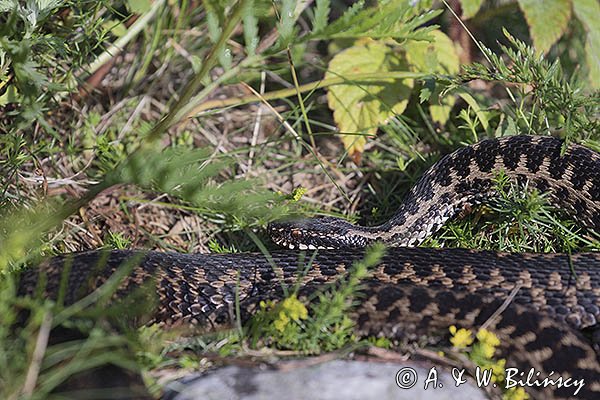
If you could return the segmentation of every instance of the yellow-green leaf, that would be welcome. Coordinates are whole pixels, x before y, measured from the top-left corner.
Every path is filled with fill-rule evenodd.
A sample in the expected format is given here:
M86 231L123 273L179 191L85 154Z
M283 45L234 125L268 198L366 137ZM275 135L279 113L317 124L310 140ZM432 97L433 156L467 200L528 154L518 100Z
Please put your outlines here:
M488 116L487 118L488 112L482 109L478 103L469 93L464 92L458 94L471 108L479 120L483 128L487 131L489 125Z
M578 0L573 2L574 13L584 26L587 32L586 44L585 45L586 61L589 72L588 79L594 89L600 88L600 3L596 0Z
M103 29L107 32L111 32L113 34L117 37L121 37L125 35L127 33L127 29L123 23L119 21L113 20L107 20L109 21L105 21L102 25Z
M435 30L430 33L434 40L433 42L417 41L410 41L405 44L406 56L412 70L418 72L450 74L454 74L458 73L460 65L457 48L449 37L439 30ZM440 104L431 104L430 111L433 120L443 125L447 122L451 109L455 102L454 96L447 96L440 100ZM434 94L430 97L436 102L439 92Z
M546 53L551 47L566 31L571 14L571 0L518 0L519 5L525 16L533 43L537 50Z
M128 2L130 6L131 11L134 13L138 14L142 14L150 10L152 4L152 0L129 0Z
M1 95L0 96L0 106L3 106L10 103L15 103L20 101L21 97L18 90L15 86L11 85L8 85L6 91Z
M388 71L408 71L408 65L403 55L380 41L373 41L369 40L344 50L338 54L330 61L325 79L340 77L348 79L348 84L335 85L330 87L327 94L328 104L333 111L333 117L342 135L342 140L350 155L360 155L366 142L366 135L374 135L379 125L384 123L394 115L401 114L405 109L414 83L412 79L397 80L397 79L382 80L375 82L353 82L353 75L364 73L380 73L383 79Z
M462 16L467 19L472 17L476 15L476 14L479 10L483 2L483 0L460 0L462 12Z

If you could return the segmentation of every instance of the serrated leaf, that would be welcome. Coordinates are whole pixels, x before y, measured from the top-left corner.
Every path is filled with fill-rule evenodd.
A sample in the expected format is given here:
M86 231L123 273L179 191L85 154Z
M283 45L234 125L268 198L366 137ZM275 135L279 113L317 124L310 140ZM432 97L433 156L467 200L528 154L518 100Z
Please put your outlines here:
M278 30L281 39L284 43L288 43L292 40L292 36L294 29L294 24L296 20L295 12L296 0L282 0L280 10L280 18Z
M451 75L458 73L460 65L457 49L455 45L449 37L439 30L430 31L431 38L435 39L431 42L419 41L408 41L404 46L406 50L406 57L410 64L412 71L434 73L439 73ZM447 122L451 109L455 102L455 98L450 95L440 99L440 104L434 104L430 105L430 113L434 121L443 125ZM435 98L439 95L439 91L434 91L431 96Z
M313 31L310 35L304 36L304 40L328 39L370 38L374 39L393 38L397 40L416 39L429 40L428 32L437 26L424 26L430 21L439 15L443 10L432 10L415 16L413 7L407 1L395 1L381 2L378 7L364 7L365 1L358 1L348 8L344 14L321 29Z
M578 0L573 2L574 13L584 26L587 32L586 44L585 45L586 61L589 71L589 81L594 89L600 88L600 24L597 22L600 21L600 3L596 0Z
M244 35L244 41L246 46L246 50L249 55L255 54L256 48L259 42L258 29L258 22L257 18L255 14L255 4L254 0L248 0L243 10L243 16L242 16Z
M480 8L483 2L483 0L460 0L462 12L462 16L467 19L471 18L476 15Z
M313 32L317 32L325 28L327 24L330 11L330 0L316 0L316 5L314 13L313 26Z
M345 147L352 156L360 155L366 142L365 135L374 135L379 125L386 122L390 117L402 113L405 109L414 83L412 79L398 80L393 79L375 82L351 82L351 75L361 73L380 73L383 78L386 72L393 71L408 71L408 64L402 54L395 52L390 47L379 41L368 41L368 42L351 47L334 56L330 63L325 78L348 77L348 84L335 85L330 87L327 94L328 104L333 111L334 119L340 131L347 134L341 136Z
M525 16L533 43L537 50L546 53L551 47L566 31L571 14L571 0L518 0L519 5Z
M205 5L207 14L206 18L209 36L212 42L215 44L221 35L224 12L219 2L205 0ZM232 56L230 50L226 45L219 50L218 58L221 65L225 70L229 70L231 68L232 60Z

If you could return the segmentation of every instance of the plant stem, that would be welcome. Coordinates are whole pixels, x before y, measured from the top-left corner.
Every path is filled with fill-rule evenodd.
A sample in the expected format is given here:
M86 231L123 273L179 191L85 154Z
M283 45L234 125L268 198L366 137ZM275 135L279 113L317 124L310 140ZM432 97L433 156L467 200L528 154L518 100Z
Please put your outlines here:
M244 7L247 0L240 0L235 6L227 19L228 21L221 34L218 40L209 52L199 72L191 79L183 90L181 95L174 105L170 109L168 113L154 126L147 136L145 142L149 144L155 141L169 128L181 118L177 116L182 115L183 108L189 107L188 103L194 94L202 86L202 82L208 73L216 63L219 54L241 19Z
M133 38L135 38L141 31L152 19L165 2L165 0L158 0L153 3L149 11L130 26L125 35L120 38L114 43L109 46L94 62L89 65L89 67L84 69L85 75L89 76L111 59L117 56Z
M385 82L396 79L420 79L428 76L428 74L422 73L402 71L389 72L384 75L379 72L350 74L343 77L335 77L321 80L290 88L278 90L266 93L262 95L262 99L254 95L230 98L222 100L213 100L202 103L192 109L187 113L186 118L190 118L202 112L210 109L242 105L263 100L272 100L290 97L302 93L307 92L326 87L343 84L354 84L362 82L366 84L373 84L373 82Z

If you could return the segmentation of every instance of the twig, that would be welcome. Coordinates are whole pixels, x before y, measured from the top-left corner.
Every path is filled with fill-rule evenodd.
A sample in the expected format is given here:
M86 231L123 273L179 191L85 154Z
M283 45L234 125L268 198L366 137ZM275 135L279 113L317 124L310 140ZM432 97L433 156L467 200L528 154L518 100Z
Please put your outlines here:
M247 0L241 0L236 3L227 19L227 22L223 29L219 38L210 50L205 59L198 73L194 75L184 88L179 98L164 117L153 127L146 137L145 144L150 144L159 139L162 134L174 124L181 120L184 116L188 114L187 110L191 107L190 101L194 95L202 85L203 81L209 72L217 62L220 51L223 49L242 17L242 12L246 6Z
M45 312L38 334L31 362L29 366L21 394L25 397L29 397L33 394L37 381L42 362L47 346L53 318L50 310Z
M269 102L253 88L249 85L242 82L242 84L246 87L258 98L262 100L265 105L272 111L283 125L292 135L299 142L315 157L323 171L335 186L343 195L345 199L349 200L346 193L333 178L325 165L331 166L328 160L324 159L317 150L316 147L310 146L305 143L297 132ZM297 90L295 88L291 90Z
M276 117L285 128L286 130L290 132L295 139L301 141L301 137L295 130L271 104L259 93L253 88L249 85L243 82L241 83L254 94L254 98L255 97L263 102Z
M165 0L157 0L152 5L149 11L136 21L127 31L125 35L120 38L114 43L112 44L102 53L98 57L94 62L90 64L88 68L84 69L86 74L92 74L99 68L111 59L118 55L129 42L141 32L141 31L155 15L165 2Z
M262 107L258 107L255 123L252 136L248 158L248 163L246 173L246 177L250 173L252 166L255 154L255 147L257 144L258 135L260 130L263 109ZM261 77L260 94L263 95L265 90L265 80L266 76L265 71L261 71Z
M300 85L296 87L269 92L260 97L254 95L250 96L235 97L221 100L213 100L204 102L194 107L186 114L186 118L191 118L202 112L215 108L219 108L242 105L263 100L272 100L296 96L300 93L312 91L322 88L336 85L363 82L368 82L387 81L395 79L418 79L427 77L429 74L415 72L397 71L393 71L382 75L381 72L371 73L367 73L347 74L343 77L334 77Z
M471 32L466 26L462 20L450 6L445 0L441 0L467 33L479 49L483 56L494 69L496 69L494 64L485 51L481 43L477 41L475 37ZM518 105L516 99L513 94L509 87L504 87L511 100L516 105ZM529 130L531 130L531 126L521 111L521 115L525 123L527 123ZM519 108L517 112L521 109Z
M510 304L522 286L522 282L518 282L509 295L505 300L501 306L495 311L493 315L488 318L482 325L479 330L487 329L493 322Z

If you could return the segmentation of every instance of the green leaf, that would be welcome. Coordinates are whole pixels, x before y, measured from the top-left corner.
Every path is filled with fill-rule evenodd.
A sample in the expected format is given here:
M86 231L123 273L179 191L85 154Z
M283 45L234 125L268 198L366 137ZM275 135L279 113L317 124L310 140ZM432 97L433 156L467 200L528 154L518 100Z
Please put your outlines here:
M127 29L123 23L119 21L115 20L107 20L102 24L102 28L107 32L111 33L117 37L121 37L125 35L127 33Z
M534 45L537 50L546 53L550 48L566 31L571 14L571 0L518 0L519 5L525 16Z
M138 14L142 14L150 10L152 2L151 0L130 0L128 1L130 8L131 12Z
M216 43L220 36L221 35L225 12L221 4L218 2L210 0L205 0L204 2L207 14L207 24L209 37L213 43ZM229 70L231 68L232 60L231 50L227 46L223 46L219 51L219 63L223 66L225 70Z
M431 97L436 87L436 84L434 79L428 78L423 81L422 88L420 91L419 96L419 102L422 103L429 100Z
M36 0L36 4L38 8L39 11L45 12L51 10L60 6L64 3L64 1L58 0Z
M502 118L496 130L495 135L497 137L510 136L519 134L519 129L518 131L517 125L514 119L509 116L504 117L506 118Z
M255 14L254 0L248 0L243 11L242 21L243 19L244 41L246 46L246 50L249 55L255 54L256 48L259 42L258 29L258 22L257 18Z
M400 41L410 39L429 40L428 32L436 28L435 25L423 26L440 14L443 10L433 10L415 16L413 7L406 1L395 0L381 3L378 7L364 7L365 1L358 1L348 8L342 16L323 27L304 37L305 40L323 39L328 40L332 39L367 38L377 39L392 38Z
M294 25L296 20L295 10L296 2L295 0L282 0L281 4L279 29L278 29L281 39L284 44L288 44L291 42L294 29Z
M449 37L439 30L434 30L429 33L435 39L431 42L419 41L409 41L404 45L406 52L406 57L411 66L412 70L419 72L439 73L451 75L458 73L460 64L456 46ZM440 104L434 104L430 105L430 112L433 120L443 125L447 122L451 109L455 102L455 98L450 95L440 99ZM434 91L431 96L435 98L439 95L439 91Z
M584 26L587 32L586 45L585 43L586 61L589 71L589 81L594 89L600 88L600 24L597 22L600 21L600 3L596 0L575 0L573 4L574 13Z
M458 73L460 63L455 45L449 37L439 30L434 30L429 33L433 39L431 42L421 41L409 41L404 45L407 59L413 69L420 72L439 73L452 75Z
M21 97L17 88L13 85L8 85L8 86L5 92L1 95L0 96L0 106L3 106L10 103L14 103L19 102L19 101Z
M474 98L468 93L464 92L458 94L471 108L476 115L480 122L483 128L487 131L488 127L489 127L489 123L487 115L488 113L484 110L482 110L480 106Z
M374 135L379 125L386 122L389 118L404 111L414 83L412 79L398 80L391 80L365 83L348 81L348 84L336 85L329 88L327 95L329 107L334 111L333 116L339 130L343 133L342 140L346 148L351 155L360 154L366 142L365 135ZM349 48L339 53L331 60L325 79L348 76L359 73L381 73L383 78L388 71L408 71L408 65L404 57L382 42L378 41L367 41Z
M467 19L471 18L476 15L480 8L483 2L483 0L460 0L462 11L462 16Z
M313 32L317 32L325 28L328 22L328 18L330 10L330 0L316 0L316 5L314 13L313 26Z

